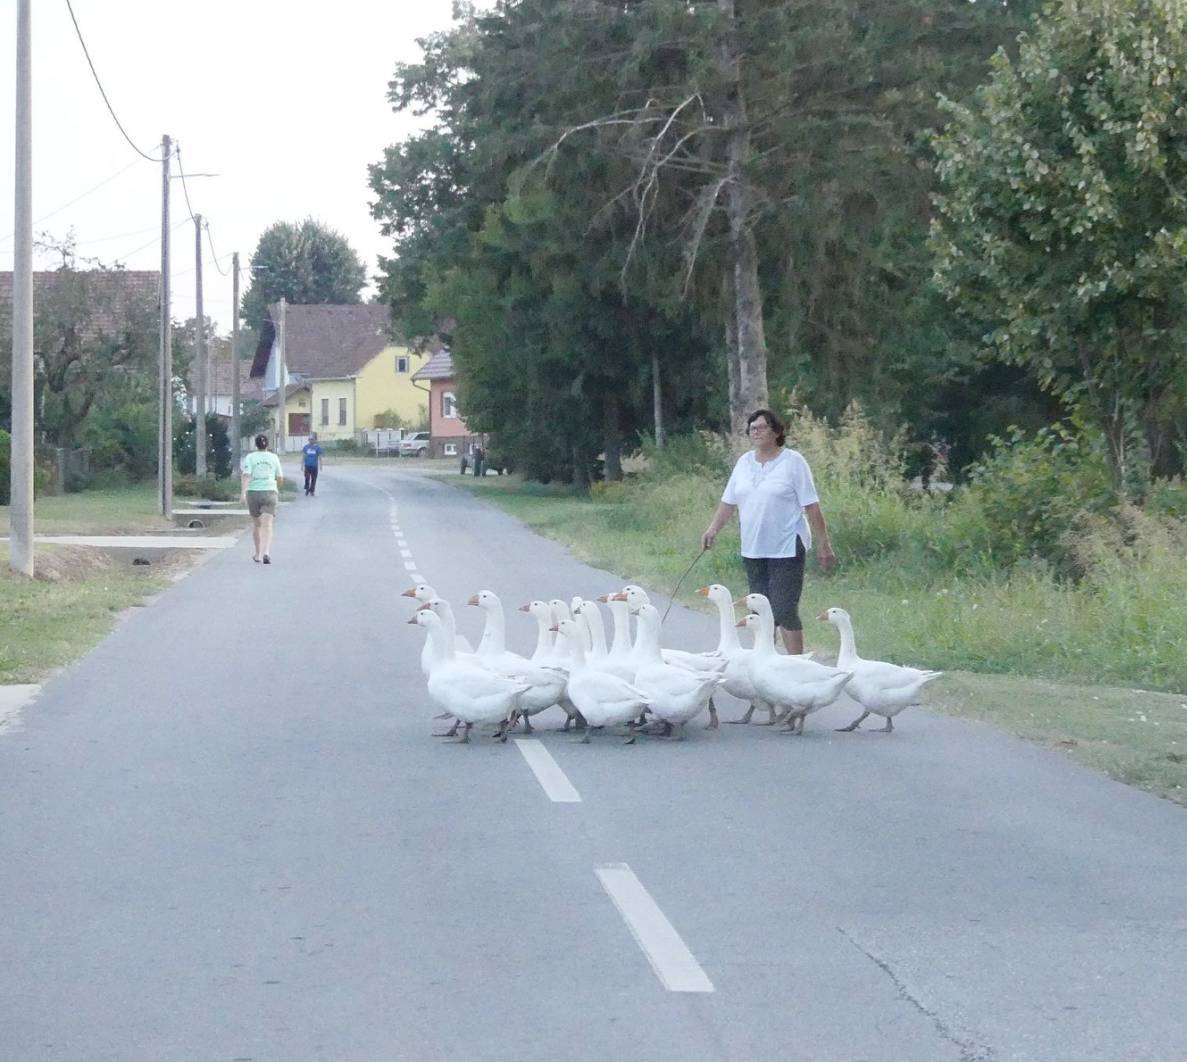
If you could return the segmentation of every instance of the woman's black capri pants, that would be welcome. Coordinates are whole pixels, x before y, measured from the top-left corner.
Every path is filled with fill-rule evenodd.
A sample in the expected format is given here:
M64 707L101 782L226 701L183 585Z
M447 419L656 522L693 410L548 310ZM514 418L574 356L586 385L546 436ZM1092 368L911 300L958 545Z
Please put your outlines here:
M763 594L770 601L775 623L786 631L799 631L803 630L798 608L803 584L805 561L805 552L803 542L798 540L796 556L783 558L742 558L748 580L749 592Z

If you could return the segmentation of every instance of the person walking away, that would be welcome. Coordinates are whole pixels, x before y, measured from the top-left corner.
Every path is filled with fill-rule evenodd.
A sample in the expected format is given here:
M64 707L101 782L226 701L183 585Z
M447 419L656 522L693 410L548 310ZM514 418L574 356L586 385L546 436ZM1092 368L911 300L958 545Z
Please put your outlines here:
M253 523L254 561L272 564L270 556L273 538L274 522L279 500L279 490L283 482L282 466L277 455L268 450L268 437L262 433L255 436L256 451L246 454L242 460L241 497L246 504Z
M315 496L316 485L322 462L323 449L317 441L317 435L314 431L310 436L309 441L303 448L304 491L306 496Z
M770 409L757 409L748 416L747 431L752 448L737 461L710 524L702 536L702 549L710 549L722 528L738 513L741 532L741 552L750 592L767 596L788 654L803 653L803 629L798 610L804 575L805 558L815 533L818 563L827 572L836 562L809 465L800 452L785 447L785 424Z

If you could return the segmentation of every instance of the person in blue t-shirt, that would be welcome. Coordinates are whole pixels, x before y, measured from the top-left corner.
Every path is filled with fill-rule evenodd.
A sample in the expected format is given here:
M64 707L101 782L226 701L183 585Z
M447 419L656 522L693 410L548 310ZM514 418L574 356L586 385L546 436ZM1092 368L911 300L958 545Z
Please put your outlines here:
M317 433L311 433L309 441L303 448L304 487L306 496L314 496L318 476L321 466L323 451L317 440Z

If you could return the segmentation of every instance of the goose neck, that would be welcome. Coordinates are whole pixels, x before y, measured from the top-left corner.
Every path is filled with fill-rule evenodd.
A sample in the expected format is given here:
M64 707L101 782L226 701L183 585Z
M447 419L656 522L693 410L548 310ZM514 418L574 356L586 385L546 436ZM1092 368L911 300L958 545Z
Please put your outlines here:
M838 659L838 665L843 666L844 662L850 661L857 658L854 634L851 621L848 616L839 616L836 623L840 633L841 642Z

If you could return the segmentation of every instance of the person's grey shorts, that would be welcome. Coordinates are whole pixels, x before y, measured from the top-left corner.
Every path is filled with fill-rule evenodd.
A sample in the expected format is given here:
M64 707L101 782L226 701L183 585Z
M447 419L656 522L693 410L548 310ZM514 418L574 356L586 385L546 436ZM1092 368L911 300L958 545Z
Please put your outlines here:
M248 490L246 494L248 511L251 517L255 518L265 514L275 515L278 507L278 491L268 491Z
M798 610L804 576L805 552L801 541L795 557L779 558L742 558L746 572L750 592L763 594L770 602L776 625L788 631L800 631L802 626Z

